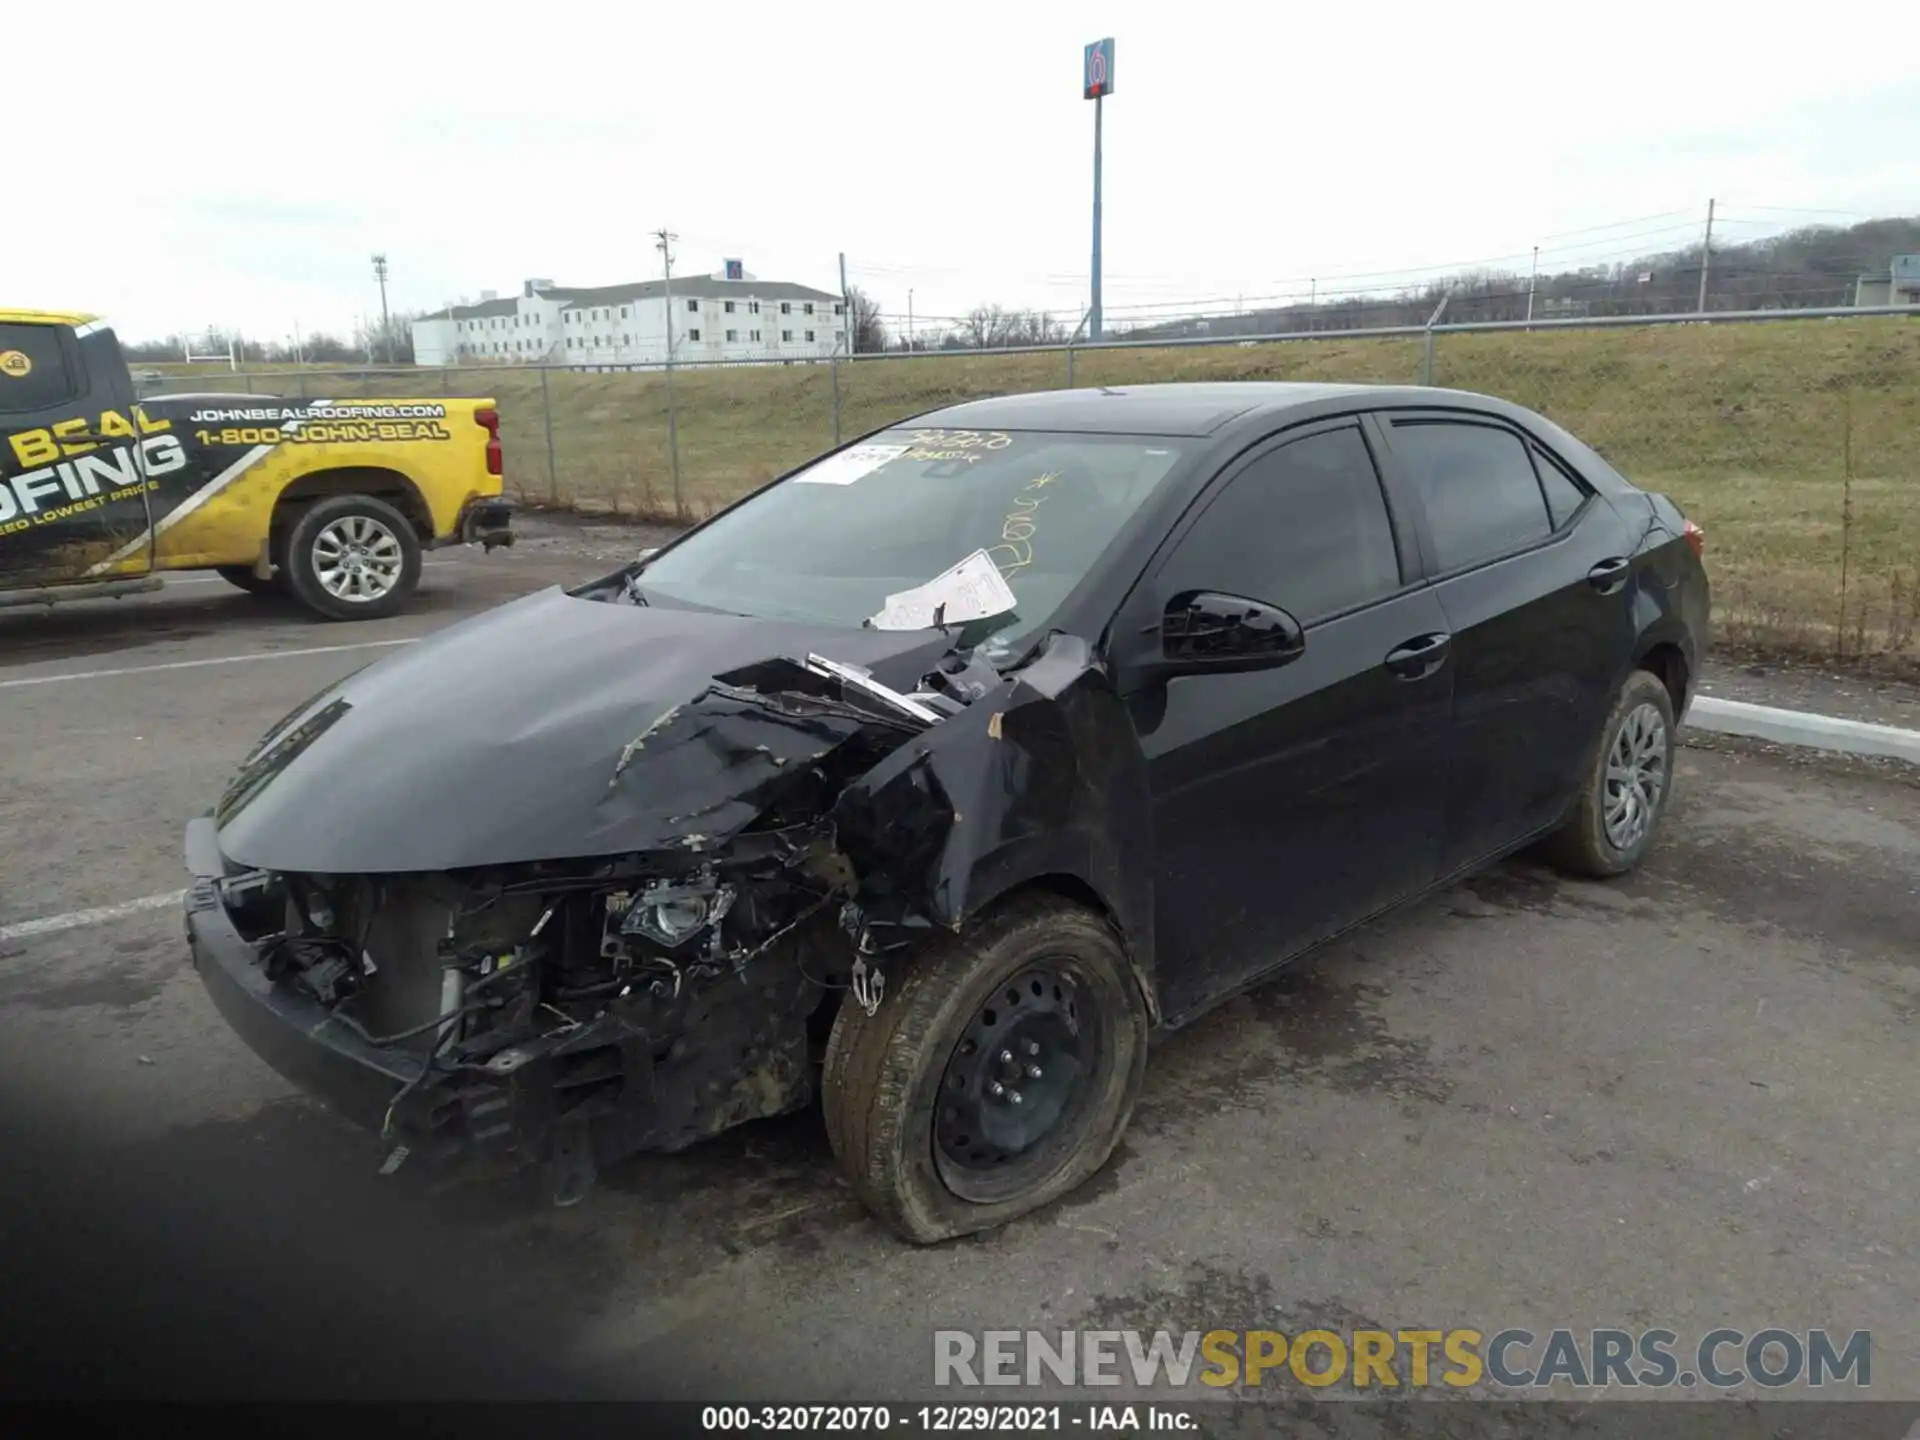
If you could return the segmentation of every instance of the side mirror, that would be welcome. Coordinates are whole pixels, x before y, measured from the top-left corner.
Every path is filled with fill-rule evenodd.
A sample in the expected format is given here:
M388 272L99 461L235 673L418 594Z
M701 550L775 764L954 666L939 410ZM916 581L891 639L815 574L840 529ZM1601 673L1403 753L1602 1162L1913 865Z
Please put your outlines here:
M1216 592L1188 592L1174 597L1168 604L1162 618L1160 671L1166 675L1249 672L1279 667L1298 659L1305 651L1305 635L1299 622L1287 611L1265 602Z

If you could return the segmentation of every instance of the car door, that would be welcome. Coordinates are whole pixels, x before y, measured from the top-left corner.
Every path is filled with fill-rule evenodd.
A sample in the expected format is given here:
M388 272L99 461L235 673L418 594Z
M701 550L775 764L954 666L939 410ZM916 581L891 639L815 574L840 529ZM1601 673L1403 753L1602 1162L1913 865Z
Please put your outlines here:
M141 539L148 526L146 483L130 387L110 332L43 321L0 317L0 589L85 579L93 567ZM116 364L91 366L82 340L103 334ZM116 577L144 573L146 552L137 546L112 571Z
M1452 685L1442 612L1419 578L1417 551L1384 490L1361 424L1348 418L1271 439L1234 463L1209 486L1135 588L1112 628L1115 673L1141 740L1152 794L1157 951L1163 1012L1174 1021L1433 879L1445 785L1443 744ZM1221 593L1280 606L1300 621L1306 642L1299 658L1277 669L1150 680L1168 607L1197 592Z
M1421 541L1452 639L1454 669L1451 753L1441 874L1450 875L1512 846L1557 820L1573 795L1633 645L1631 561L1635 537L1621 516L1530 436L1492 416L1454 412L1410 412L1377 416L1388 458L1416 499Z

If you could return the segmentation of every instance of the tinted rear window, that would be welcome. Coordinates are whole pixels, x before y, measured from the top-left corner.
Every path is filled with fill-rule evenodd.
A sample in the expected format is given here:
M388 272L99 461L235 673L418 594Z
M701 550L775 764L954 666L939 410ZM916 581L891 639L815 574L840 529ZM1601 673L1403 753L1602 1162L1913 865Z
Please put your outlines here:
M63 405L77 396L80 390L68 366L59 327L38 324L0 323L0 413L21 413L43 411Z
M1393 444L1425 501L1431 525L1439 570L1446 572L1511 553L1547 537L1553 527L1527 448L1515 433L1495 426L1456 422L1396 421Z

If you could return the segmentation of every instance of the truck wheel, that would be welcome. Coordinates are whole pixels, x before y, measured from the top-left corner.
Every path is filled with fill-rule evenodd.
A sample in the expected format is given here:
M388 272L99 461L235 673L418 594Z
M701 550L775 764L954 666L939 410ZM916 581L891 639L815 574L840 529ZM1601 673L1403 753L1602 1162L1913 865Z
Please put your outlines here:
M216 573L224 580L241 590L256 596L277 595L284 591L283 575L277 574L271 578L263 579L257 575L252 567L240 566L218 567Z
M1568 820L1541 843L1540 852L1553 866L1574 875L1599 878L1622 874L1634 867L1650 847L1671 792L1676 727L1671 696L1659 678L1644 670L1629 675L1608 715L1577 802Z
M1146 1007L1118 939L1102 919L1066 902L1036 896L999 909L961 936L942 935L905 965L871 1017L850 994L841 1004L829 1040L823 1076L823 1104L831 1147L862 1203L903 1238L921 1245L992 1228L1069 1193L1104 1165L1128 1122L1144 1074L1147 1028Z
M305 605L329 620L377 619L394 613L417 587L421 566L421 546L410 522L390 504L370 496L346 495L319 500L302 515L289 534L285 571L291 590Z

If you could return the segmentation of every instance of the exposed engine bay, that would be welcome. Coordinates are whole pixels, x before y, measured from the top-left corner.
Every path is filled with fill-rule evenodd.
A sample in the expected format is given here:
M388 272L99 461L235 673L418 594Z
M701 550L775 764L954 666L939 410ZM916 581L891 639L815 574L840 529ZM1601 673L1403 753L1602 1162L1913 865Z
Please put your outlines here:
M385 1073L406 1075L380 1119L389 1169L421 1160L549 1164L555 1201L570 1203L586 1192L599 1164L640 1150L675 1151L742 1122L805 1107L815 1095L818 1056L843 993L871 1010L884 1002L887 971L935 926L957 929L977 906L1034 873L1092 874L1113 896L1150 896L1150 886L1121 878L1137 861L1125 836L1145 834L1138 742L1084 643L1056 634L1010 675L971 650L952 648L907 692L890 689L865 669L814 655L761 661L714 676L696 696L658 711L604 764L605 806L627 806L644 783L643 846L616 855L479 864L443 870L330 873L247 865L244 840L208 889L275 988L312 1004L313 1038L392 1056ZM349 689L287 719L248 758L216 813L224 852L235 816L354 705ZM1150 918L1141 899L1115 916L1151 965Z

